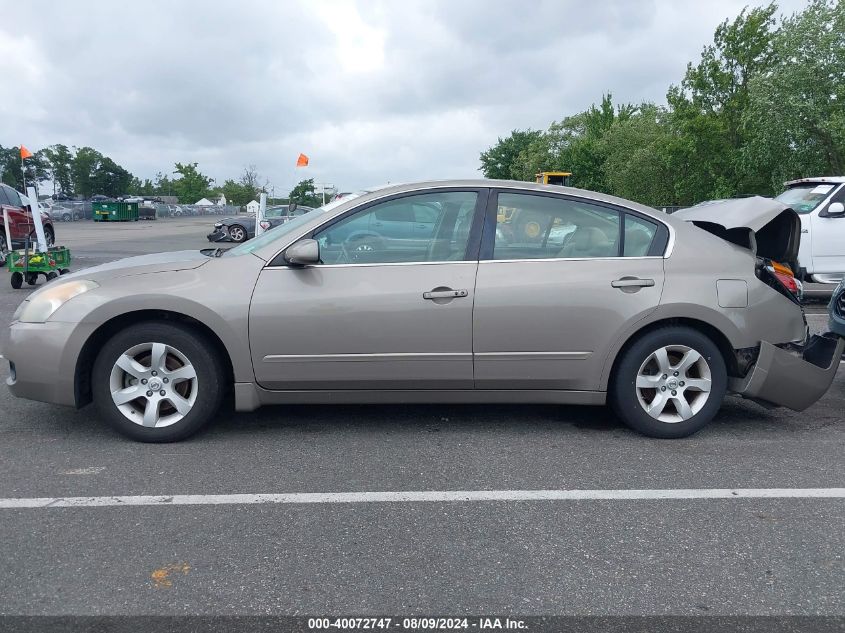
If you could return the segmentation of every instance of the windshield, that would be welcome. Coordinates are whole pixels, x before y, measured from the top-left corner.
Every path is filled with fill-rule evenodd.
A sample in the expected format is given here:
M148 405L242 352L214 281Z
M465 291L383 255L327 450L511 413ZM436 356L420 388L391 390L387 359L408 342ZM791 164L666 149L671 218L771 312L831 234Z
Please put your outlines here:
M237 256L251 253L283 237L309 222L318 214L326 212L362 195L367 192L357 192L338 200L328 203L324 206L294 218L278 226L267 231L262 234L226 251L222 256Z
M811 212L818 207L820 203L826 199L837 186L836 184L807 183L793 186L775 198L777 200L789 206L800 214L806 214Z

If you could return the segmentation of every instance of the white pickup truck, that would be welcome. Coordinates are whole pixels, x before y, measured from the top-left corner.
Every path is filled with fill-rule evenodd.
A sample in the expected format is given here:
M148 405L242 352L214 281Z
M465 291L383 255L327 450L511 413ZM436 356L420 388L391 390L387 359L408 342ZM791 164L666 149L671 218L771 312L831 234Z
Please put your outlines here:
M838 284L845 275L845 177L830 177L804 178L785 183L787 189L775 198L797 211L801 220L801 234L798 258L800 269L799 277L819 283Z

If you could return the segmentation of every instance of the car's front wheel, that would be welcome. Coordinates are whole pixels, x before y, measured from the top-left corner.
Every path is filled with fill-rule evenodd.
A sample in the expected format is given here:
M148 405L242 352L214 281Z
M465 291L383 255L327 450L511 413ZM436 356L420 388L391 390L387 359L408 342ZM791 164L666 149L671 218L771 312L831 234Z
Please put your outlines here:
M247 237L247 232L245 228L240 225L235 224L229 228L229 235L232 241L240 243L246 241Z
M147 322L135 325L113 336L102 348L94 364L92 376L92 392L95 405L104 419L119 432L134 439L147 442L170 442L187 438L211 420L218 410L224 389L225 375L220 360L205 337L180 324L160 322Z
M609 392L610 403L623 422L632 428L648 436L662 438L678 438L688 436L698 431L714 417L721 405L727 386L727 373L725 363L720 350L710 338L695 329L674 326L660 328L647 333L625 350L614 375Z

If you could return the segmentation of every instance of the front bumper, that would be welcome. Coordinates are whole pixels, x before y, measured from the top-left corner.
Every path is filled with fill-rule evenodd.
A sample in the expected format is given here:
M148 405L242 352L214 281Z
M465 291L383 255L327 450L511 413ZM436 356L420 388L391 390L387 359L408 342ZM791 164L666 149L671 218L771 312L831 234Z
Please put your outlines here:
M49 322L43 323L13 323L10 329L10 340L3 350L3 355L10 363L10 374L5 381L12 394L18 397L62 405L77 406L75 386L76 364L80 349L76 342L87 338L88 326L76 323ZM87 331L80 333L80 328Z
M746 398L769 405L784 406L797 411L802 411L818 401L828 390L838 369L845 345L845 340L833 332L814 336L804 346L793 351L781 348L764 341L761 345L757 360L744 379L732 378L728 389Z
M207 239L212 242L232 241L228 234L225 228L220 228L207 235Z

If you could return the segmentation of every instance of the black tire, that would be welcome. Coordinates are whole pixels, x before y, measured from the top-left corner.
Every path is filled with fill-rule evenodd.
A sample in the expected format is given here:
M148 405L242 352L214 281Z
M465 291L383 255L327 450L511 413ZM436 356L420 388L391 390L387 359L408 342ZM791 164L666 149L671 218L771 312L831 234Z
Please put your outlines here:
M94 404L101 417L118 432L137 441L156 443L179 441L192 435L212 420L217 412L227 385L222 363L213 346L204 336L182 324L154 321L138 323L113 336L102 348L95 361L92 373L92 392ZM110 385L111 373L117 359L125 352L134 346L150 342L163 343L179 350L189 361L196 372L196 401L182 419L169 426L159 427L145 427L131 420L119 410L112 398Z
M57 276L58 278L58 273L53 271L52 271L48 273L47 272L46 277L47 281L54 280Z
M235 224L230 227L228 232L230 237L234 242L241 243L248 239L248 232L245 227Z
M29 273L26 277L26 283L31 286L32 286L36 285L37 281L38 275L37 273Z
M70 272L69 269L65 268L63 268L59 270L59 274L62 275L64 275Z
M681 438L694 434L707 424L717 414L727 389L727 372L724 359L718 347L709 337L695 329L679 326L669 326L650 331L634 341L623 353L614 373L608 395L610 404L618 416L627 426L649 437L662 438ZM643 363L659 348L682 345L698 352L706 363L710 374L710 392L700 409L689 418L681 421L662 421L649 414L641 403L636 384L637 376ZM669 416L674 408L672 403L669 410ZM693 397L698 397L692 392Z
M73 219L70 213L64 213L61 218L63 222L69 222Z
M23 277L22 273L16 271L11 274L10 282L13 289L18 289L22 288L23 282Z

